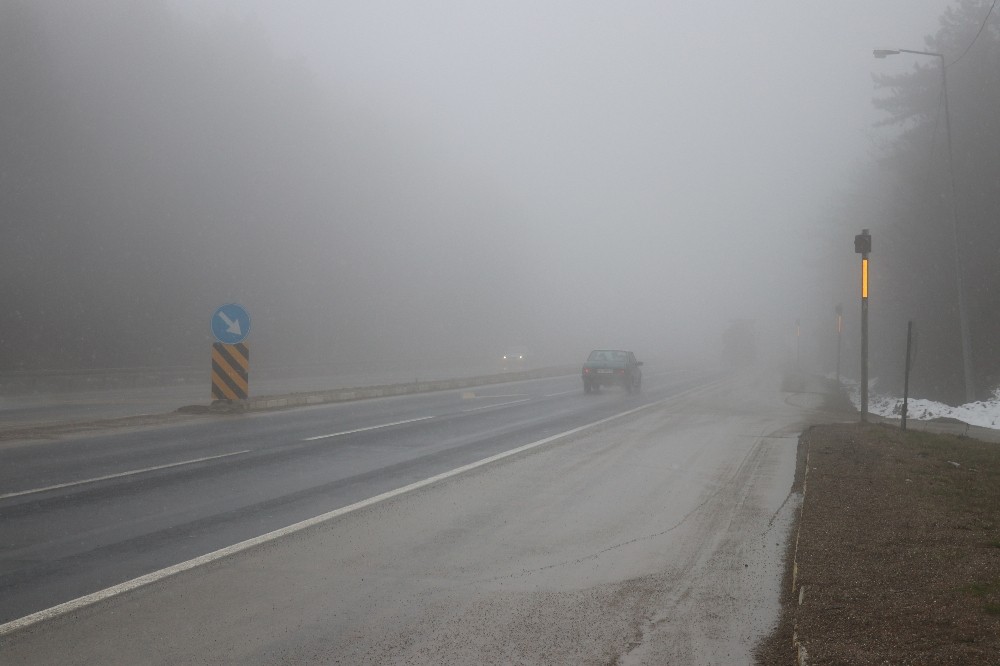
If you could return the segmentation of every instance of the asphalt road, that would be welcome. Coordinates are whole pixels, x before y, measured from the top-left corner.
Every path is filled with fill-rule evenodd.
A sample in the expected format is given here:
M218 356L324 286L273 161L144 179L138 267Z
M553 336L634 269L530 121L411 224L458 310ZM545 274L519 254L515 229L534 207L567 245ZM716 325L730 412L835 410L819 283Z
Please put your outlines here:
M653 401L702 381L703 375L647 374L643 393L632 397L615 389L596 396L584 396L577 376L498 385L475 390L426 394L233 417L209 417L178 426L0 448L0 622L5 622L477 460Z
M14 616L341 505L345 512L288 535L25 627L0 626L0 662L7 663L680 663L749 663L753 644L776 620L782 554L797 501L790 493L798 432L811 422L830 418L818 410L822 395L781 393L774 375L726 377L650 375L640 397L616 391L585 397L575 377L492 387L471 397L455 393L366 402L4 451L2 486L8 494L123 470L118 456L133 448L140 457L130 463L151 466L216 455L222 458L0 500L5 575L0 597L16 599L6 612ZM526 443L533 448L377 502L366 499ZM602 424L546 441L551 436L620 414ZM10 474L12 454L24 474Z

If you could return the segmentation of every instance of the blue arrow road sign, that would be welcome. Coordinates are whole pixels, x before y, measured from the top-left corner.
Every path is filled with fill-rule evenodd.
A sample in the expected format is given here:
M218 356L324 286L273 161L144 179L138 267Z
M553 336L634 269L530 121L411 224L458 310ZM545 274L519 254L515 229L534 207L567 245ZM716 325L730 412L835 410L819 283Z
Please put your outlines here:
M246 310L238 304L233 303L220 306L213 315L211 324L214 336L220 342L226 344L236 344L245 340L250 331L250 317Z

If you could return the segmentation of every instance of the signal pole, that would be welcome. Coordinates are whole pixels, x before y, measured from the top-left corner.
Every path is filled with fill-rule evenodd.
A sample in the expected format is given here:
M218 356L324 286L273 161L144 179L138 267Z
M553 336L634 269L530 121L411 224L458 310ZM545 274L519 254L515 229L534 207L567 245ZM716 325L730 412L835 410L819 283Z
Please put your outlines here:
M841 384L840 377L841 344L843 324L842 315L842 307L839 303L836 307L837 323L836 322L837 338L836 374L836 379L838 388L839 390Z
M861 393L861 422L867 421L868 413L868 334L869 256L871 249L871 236L868 229L863 229L861 234L855 236L855 252L862 255L862 276L861 302L862 308Z
M796 359L795 361L796 369L798 369L800 364L800 320L797 318L795 323L796 329Z

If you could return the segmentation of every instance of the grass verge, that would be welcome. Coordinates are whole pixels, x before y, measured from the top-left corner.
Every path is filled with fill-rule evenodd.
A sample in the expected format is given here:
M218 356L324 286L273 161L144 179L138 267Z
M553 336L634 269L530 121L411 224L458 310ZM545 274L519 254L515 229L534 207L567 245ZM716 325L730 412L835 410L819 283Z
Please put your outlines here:
M791 542L782 600L783 612L780 625L758 649L757 660L764 664L795 664L799 653L792 641L802 646L810 664L958 663L1000 665L1000 445L946 435L902 431L891 426L851 424L813 427L800 438L798 484L805 490L800 517Z

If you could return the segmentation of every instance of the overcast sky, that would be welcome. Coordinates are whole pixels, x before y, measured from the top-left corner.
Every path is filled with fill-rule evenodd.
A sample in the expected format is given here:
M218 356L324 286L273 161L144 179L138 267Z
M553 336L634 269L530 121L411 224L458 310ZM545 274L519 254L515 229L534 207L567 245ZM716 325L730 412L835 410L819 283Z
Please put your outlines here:
M517 266L512 288L525 289L549 322L584 322L595 303L617 302L637 324L634 330L595 327L590 335L623 338L606 342L641 348L677 335L693 342L731 317L754 317L789 326L806 300L818 226L847 178L865 163L883 130L874 127L872 73L912 68L912 59L873 60L872 48L921 48L948 3L933 0L696 2L547 2L221 1L174 0L185 14L209 21L220 13L249 17L282 55L303 61L339 102L403 128L419 143L443 179L456 172L475 181L509 220L507 237L479 239L500 253L513 244L529 245L532 266Z

